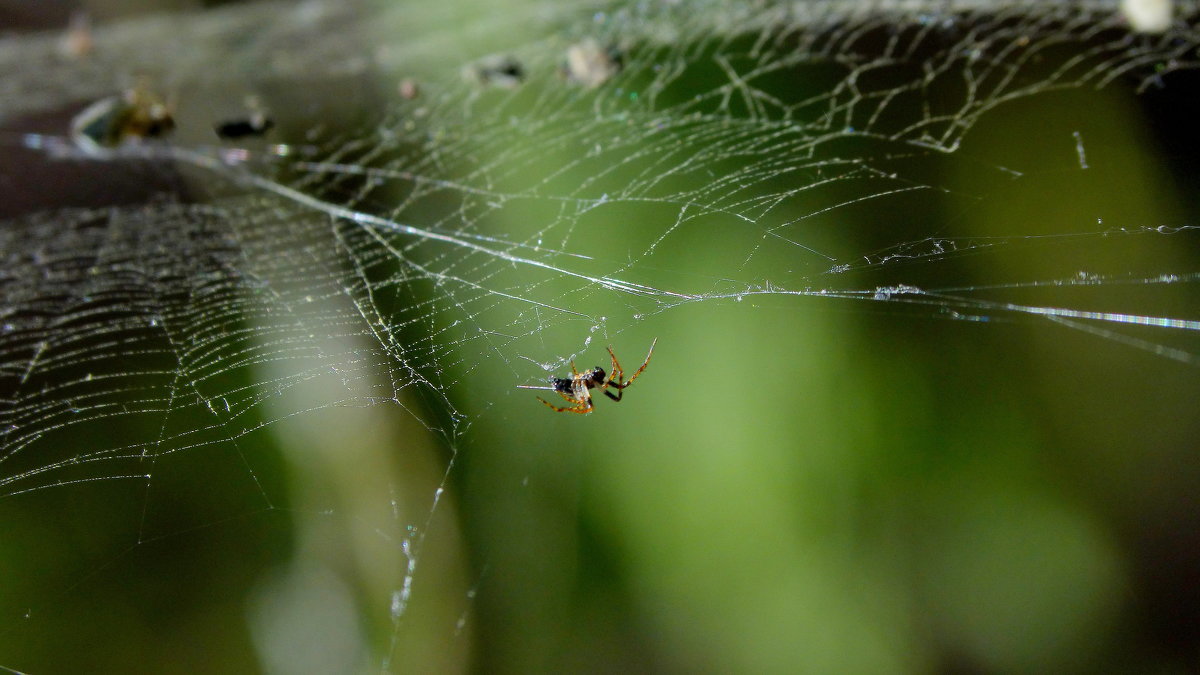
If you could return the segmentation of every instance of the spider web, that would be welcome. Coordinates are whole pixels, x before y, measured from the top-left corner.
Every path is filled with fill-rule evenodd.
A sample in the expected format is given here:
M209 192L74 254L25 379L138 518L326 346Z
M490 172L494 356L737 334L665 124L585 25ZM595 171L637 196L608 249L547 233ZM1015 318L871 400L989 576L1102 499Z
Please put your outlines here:
M448 555L426 538L458 531L442 500L466 471L462 457L485 426L548 412L513 387L538 383L610 343L632 371L649 342L688 310L832 313L902 322L940 321L1080 336L1123 353L1147 354L1184 378L1197 363L1196 220L1165 170L1144 164L1114 139L1125 133L1153 146L1153 132L1077 112L1151 102L1198 64L1194 6L1181 3L1167 31L1138 34L1111 2L1034 3L998 8L986 3L600 4L565 9L534 3L496 8L465 20L457 8L381 8L308 1L297 6L262 3L192 15L151 17L96 28L97 53L76 61L61 56L57 35L8 37L0 112L9 145L0 304L0 494L14 523L24 514L115 503L104 524L113 539L73 550L65 572L5 594L7 623L63 604L113 565L136 565L163 540L201 545L211 531L234 526L250 540L286 536L272 518L337 516L374 537L387 593L368 602L390 627L364 651L331 655L391 669L411 655L406 621L423 581ZM333 498L308 503L291 496L275 452L307 433L348 453L333 464L345 467L370 432L396 443L413 483L387 483L361 512ZM169 143L136 144L94 156L76 149L62 131L80 106L128 85L134 72L150 72L176 97L178 130ZM214 146L212 120L238 113L244 91L261 95L279 126L270 138ZM619 52L621 71L592 90L560 75L567 48L590 38ZM511 54L526 74L515 88L463 74L489 53ZM470 574L442 637L463 631L489 563ZM990 143L1006 126L1024 124L1037 141ZM197 491L209 494L205 507L176 507ZM1002 216L972 218L1008 201L1019 205ZM420 83L417 97L399 95L405 77ZM363 437L322 427L361 423Z

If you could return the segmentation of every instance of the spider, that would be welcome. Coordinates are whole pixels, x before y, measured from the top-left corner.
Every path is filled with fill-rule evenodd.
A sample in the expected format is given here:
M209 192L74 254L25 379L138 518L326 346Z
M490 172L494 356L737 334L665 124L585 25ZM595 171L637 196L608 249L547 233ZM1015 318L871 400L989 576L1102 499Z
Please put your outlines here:
M564 378L550 377L551 387L519 386L526 389L549 389L554 391L573 405L559 407L539 397L539 401L557 412L572 412L582 414L590 413L594 407L590 390L596 388L601 389L606 396L615 401L620 401L623 396L623 391L646 369L658 338L655 338L645 360L641 366L626 382L623 378L624 372L611 347L606 348L610 354L612 371L609 375L599 366L581 373L577 370L574 361L570 361L572 376ZM616 395L609 391L609 386L618 390Z
M174 129L175 124L171 105L146 87L140 84L120 95L104 98L90 105L72 119L71 138L78 148L91 155L99 155L108 149L115 148L127 142L163 137Z

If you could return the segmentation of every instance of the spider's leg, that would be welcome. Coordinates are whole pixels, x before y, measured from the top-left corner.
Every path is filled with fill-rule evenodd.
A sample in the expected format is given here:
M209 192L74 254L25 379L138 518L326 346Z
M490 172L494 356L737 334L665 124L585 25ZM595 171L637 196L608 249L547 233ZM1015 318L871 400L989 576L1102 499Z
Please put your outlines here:
M652 343L646 358L640 368L623 384L621 388L629 386L646 368L652 356L654 348L657 342L657 337L652 342Z
M645 360L641 366L627 381L616 383L612 385L619 390L622 390L630 385L646 368L652 356L654 348L658 339L655 338L652 344ZM616 357L612 353L611 347L609 350L611 356L616 365ZM619 368L619 365L615 367Z
M606 389L604 390L604 394L611 399L618 402L622 399L623 393L623 387L616 387L616 385L613 385L619 392L615 395Z
M610 355L612 368L607 381L605 383L606 386L610 384L619 390L624 389L623 378L624 373L610 345L607 349Z
M581 414L585 414L591 412L590 402L586 405L582 405L562 407L556 406L545 400L540 397L536 397L540 402L558 412L573 412Z
M573 361L574 360L570 361L570 365L573 376L578 377L579 373Z
M593 409L594 405L590 392L585 388L582 393L582 400L579 401L581 406L585 406L586 410L580 411L585 413L589 412Z

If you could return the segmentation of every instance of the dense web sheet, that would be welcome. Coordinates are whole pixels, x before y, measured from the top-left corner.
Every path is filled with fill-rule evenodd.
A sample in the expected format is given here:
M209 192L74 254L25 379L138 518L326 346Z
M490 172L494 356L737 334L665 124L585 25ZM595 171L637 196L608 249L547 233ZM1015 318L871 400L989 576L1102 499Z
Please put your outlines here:
M801 3L745 9L715 4L638 3L569 9L530 5L482 16L458 34L443 26L384 30L416 10L384 11L372 29L339 3L298 5L254 5L197 16L147 19L96 31L106 50L80 63L60 58L53 36L10 38L0 113L10 151L38 165L28 183L6 177L4 187L35 206L14 211L0 233L0 499L100 483L136 484L140 511L129 546L278 505L244 444L266 427L333 408L394 407L445 444L440 478L386 537L406 561L388 605L398 627L421 580L421 544L473 425L522 384L537 384L645 322L652 331L681 307L705 303L794 302L796 309L889 315L897 321L987 322L1085 334L1192 369L1200 359L1195 220L1172 200L1166 170L1143 180L1120 176L1134 163L1106 129L1076 111L1117 91L1124 101L1151 96L1198 63L1192 5L1179 5L1167 31L1137 34L1112 2L988 6L971 3ZM74 147L61 124L81 103L110 93L151 58L165 85L180 90L175 138L90 154ZM156 524L155 513L188 466L223 466L232 494L219 512ZM269 139L217 146L210 137L213 114L227 114L246 88L262 92L280 130ZM610 49L620 69L590 89L561 73L568 48L586 39ZM970 142L1022 114L1045 123L1047 151ZM510 54L525 72L519 83L489 81L470 65L490 52ZM164 38L227 44L232 30L249 39L233 57L206 47L163 55ZM32 183L58 171L76 177L65 199ZM1041 204L1003 216L975 217L1009 201ZM518 25L535 26L540 40L507 43ZM419 81L419 95L401 97L397 84L406 77ZM1021 112L1027 101L1045 99L1048 112ZM1046 207L1054 193L1087 195Z

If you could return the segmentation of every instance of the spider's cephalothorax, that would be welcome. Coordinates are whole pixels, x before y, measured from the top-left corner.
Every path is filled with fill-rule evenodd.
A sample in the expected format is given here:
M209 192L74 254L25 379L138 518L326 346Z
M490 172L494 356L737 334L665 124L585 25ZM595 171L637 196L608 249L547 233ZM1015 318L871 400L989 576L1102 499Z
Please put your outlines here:
M550 377L551 389L557 393L573 405L563 407L556 406L538 397L539 401L559 412L589 413L594 408L590 389L601 389L606 396L615 401L620 401L626 388L645 370L652 355L657 339L655 339L643 364L626 382L623 378L623 370L611 348L607 348L612 362L612 375L607 374L604 369L598 366L582 373L577 370L573 362L571 364L572 376L568 378ZM608 390L610 386L618 391L615 395Z
M605 382L606 372L598 366L590 370L580 373L570 378L549 377L553 390L561 394L573 396L581 389L585 391L589 389L603 386Z

